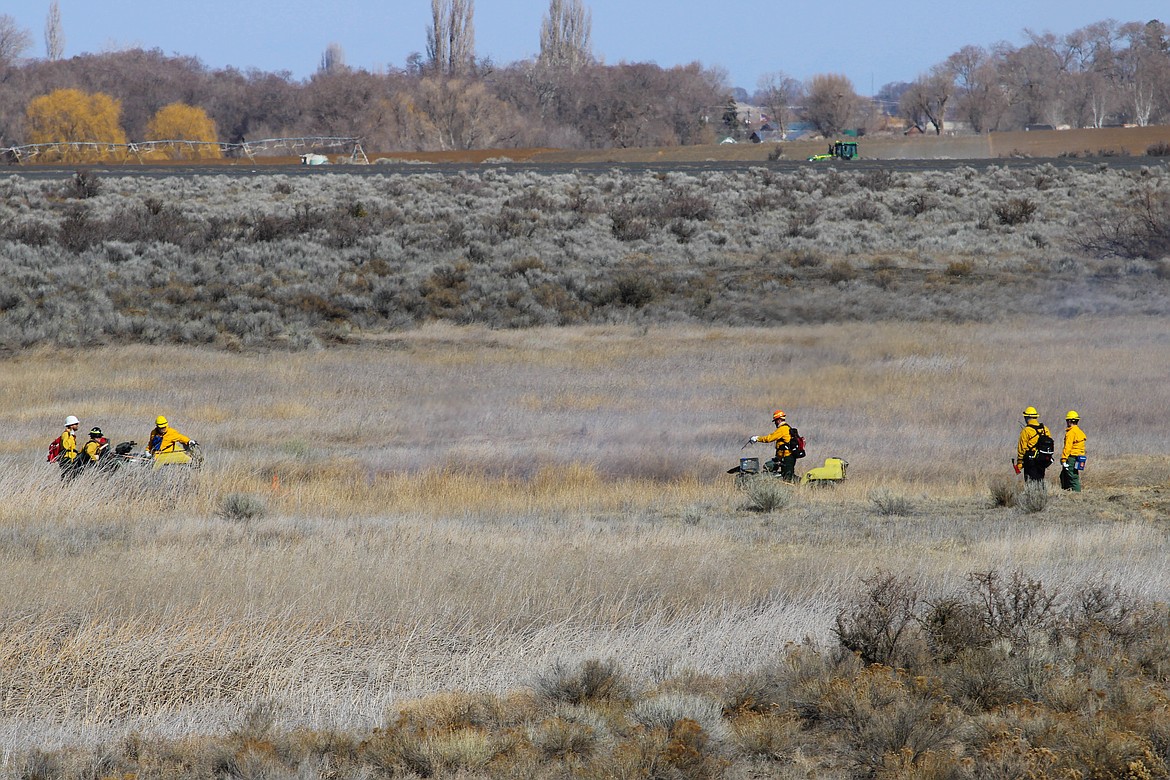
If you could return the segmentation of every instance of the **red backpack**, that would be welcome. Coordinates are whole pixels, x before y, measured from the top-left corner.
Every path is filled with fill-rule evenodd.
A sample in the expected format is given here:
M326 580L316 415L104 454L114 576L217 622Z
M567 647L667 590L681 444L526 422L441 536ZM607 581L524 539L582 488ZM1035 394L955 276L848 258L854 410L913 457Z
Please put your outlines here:
M62 450L62 441L61 436L59 436L51 442L48 449L48 453L47 462L55 462L60 458Z
M787 446L790 453L798 459L806 457L805 444L805 438L801 436L796 428L790 426L790 440Z

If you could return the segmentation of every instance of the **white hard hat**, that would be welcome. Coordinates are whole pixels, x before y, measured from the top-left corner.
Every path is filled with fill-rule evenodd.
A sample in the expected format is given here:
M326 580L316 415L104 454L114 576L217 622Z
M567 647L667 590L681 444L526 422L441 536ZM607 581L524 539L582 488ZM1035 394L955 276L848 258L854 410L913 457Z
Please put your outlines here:
M65 422L66 427L73 425L79 425L79 421L77 417L71 415L66 417Z

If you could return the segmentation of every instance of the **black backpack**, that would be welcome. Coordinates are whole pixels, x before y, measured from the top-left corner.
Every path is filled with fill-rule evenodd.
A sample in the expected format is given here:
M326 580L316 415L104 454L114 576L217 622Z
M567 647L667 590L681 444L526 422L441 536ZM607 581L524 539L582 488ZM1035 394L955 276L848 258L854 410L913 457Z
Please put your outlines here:
M1031 454L1038 464L1046 467L1053 462L1055 442L1053 438L1048 434L1043 426L1031 426L1037 431L1038 437Z
M798 459L806 457L805 446L805 441L803 436L801 436L796 428L790 426L790 438L787 447L791 455Z

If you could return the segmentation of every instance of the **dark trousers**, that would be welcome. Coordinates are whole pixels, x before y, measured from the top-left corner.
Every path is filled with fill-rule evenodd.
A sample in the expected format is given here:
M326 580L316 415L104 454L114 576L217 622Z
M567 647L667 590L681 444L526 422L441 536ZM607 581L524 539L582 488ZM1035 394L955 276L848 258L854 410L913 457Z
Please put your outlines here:
M778 471L782 479L788 482L796 482L795 470L796 456L791 455L779 456L769 461L766 467L769 471L776 472Z
M1048 464L1034 458L1024 457L1022 469L1024 475L1025 483L1034 482L1044 483L1046 469Z

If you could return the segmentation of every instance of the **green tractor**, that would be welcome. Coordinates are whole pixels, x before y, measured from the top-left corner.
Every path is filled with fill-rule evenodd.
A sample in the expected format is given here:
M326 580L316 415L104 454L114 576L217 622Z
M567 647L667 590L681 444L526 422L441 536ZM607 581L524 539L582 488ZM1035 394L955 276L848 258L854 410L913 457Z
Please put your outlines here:
M829 145L827 153L823 154L819 154L808 157L808 161L818 161L834 159L840 159L847 160L860 159L856 142L846 142L838 141Z

